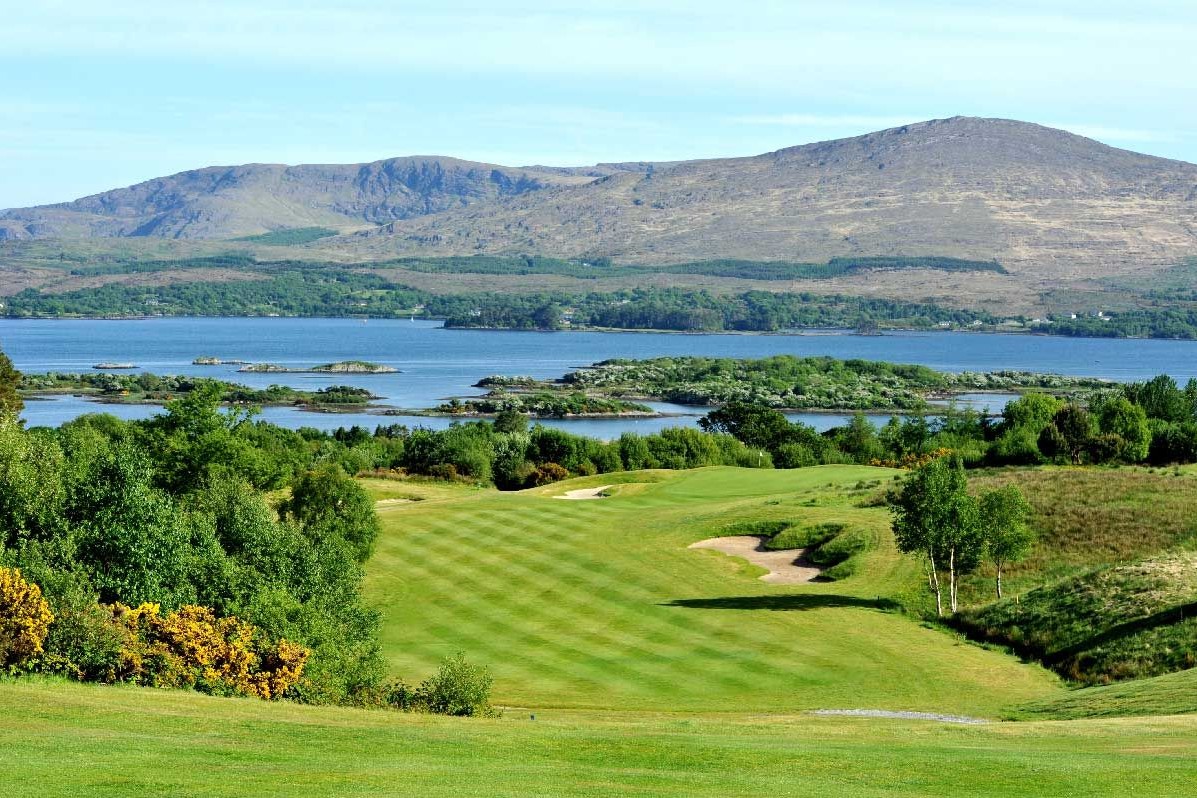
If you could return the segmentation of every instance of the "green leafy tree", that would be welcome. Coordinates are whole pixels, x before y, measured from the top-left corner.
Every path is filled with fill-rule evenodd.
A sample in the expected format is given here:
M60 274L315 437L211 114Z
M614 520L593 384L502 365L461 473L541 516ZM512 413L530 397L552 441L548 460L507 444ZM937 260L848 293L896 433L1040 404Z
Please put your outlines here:
M1182 423L1197 420L1197 404L1194 400L1197 396L1197 383L1191 381L1185 389L1181 389L1173 378L1167 375L1160 375L1143 383L1132 383L1123 386L1123 392L1126 398L1143 409L1149 418L1158 419L1173 423Z
M1015 464L1032 464L1042 462L1045 453L1039 445L1041 435L1051 424L1056 413L1063 407L1063 402L1045 393L1028 393L1008 403L1003 411L1003 420L999 428L998 436L991 450L991 457L996 463Z
M902 425L900 435L901 447L904 454L913 454L920 455L929 451L932 434L929 422L923 414L915 414L907 419Z
M171 497L151 485L152 470L149 460L134 445L123 443L115 446L95 462L88 478L77 492L70 514L78 526L78 554L80 562L92 571L94 583L104 602L120 601L131 605L155 601L171 607L194 600L194 593L188 580L187 566L192 554L188 535Z
M999 600L1003 596L1002 575L1007 564L1021 561L1031 554L1036 538L1028 523L1031 508L1021 490L1015 485L1008 485L981 495L979 505L980 519L987 555L995 570L996 595Z
M849 455L857 462L866 464L875 459L882 459L884 455L884 450L876 429L864 414L858 413L853 415L851 419L847 425L838 429L836 436L836 443L843 452Z
M4 352L0 350L0 415L7 414L18 415L24 406L22 399L18 392L21 381L21 373L15 369L11 360Z
M1034 430L1036 434L1051 422L1064 403L1058 399L1046 393L1031 392L1007 403L1002 413L1004 429L1028 428Z
M216 470L228 470L243 473L254 473L249 465L254 455L253 449L239 432L256 411L244 408L222 412L220 408L223 390L217 382L204 380L198 382L184 396L165 404L166 413L144 422L138 427L145 450L152 453L157 464L155 471L156 483L175 493L184 492L200 485Z
M763 405L744 402L731 402L699 419L699 425L704 431L729 434L751 447L772 451L790 440L792 431L790 423L781 412Z
M891 507L895 537L900 552L920 555L926 560L929 586L935 596L937 615L943 616L942 573L947 576L951 612L957 609L957 587L959 575L975 569L980 561L984 548L978 503L967 491L967 479L959 458L939 458L912 472Z
M618 442L619 457L625 470L638 470L658 467L659 465L654 459L647 442L644 437L632 432L623 432Z
M1080 465L1095 433L1095 425L1091 414L1083 407L1075 403L1068 403L1054 415L1052 424L1045 428L1039 439L1040 449L1050 456L1065 456L1075 465Z
M497 414L494 420L494 426L495 432L502 433L526 433L528 429L528 419L525 414L513 409L504 409Z
M533 320L536 328L544 330L555 330L560 329L563 325L563 316L561 307L554 303L549 303L537 309L533 315Z
M1144 407L1134 404L1125 397L1117 396L1106 399L1098 404L1096 412L1098 426L1102 433L1108 436L1116 436L1113 458L1129 463L1141 462L1146 459L1150 448L1152 434Z
M63 485L63 452L51 434L23 430L14 414L0 414L0 549L14 546L21 539L46 539L63 529L63 505L65 492Z
M369 557L379 530L379 524L370 495L342 470L335 466L326 466L301 474L292 485L291 496L280 505L280 516L296 521L307 535L314 540L338 539L346 542L353 550L359 562L363 562Z

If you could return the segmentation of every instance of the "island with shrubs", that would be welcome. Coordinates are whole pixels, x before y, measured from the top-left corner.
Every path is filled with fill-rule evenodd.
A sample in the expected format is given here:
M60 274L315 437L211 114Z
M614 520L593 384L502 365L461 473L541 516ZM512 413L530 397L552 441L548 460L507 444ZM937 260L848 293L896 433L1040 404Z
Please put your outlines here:
M861 412L927 412L931 402L949 401L960 395L979 392L1019 394L1031 391L1048 391L1056 395L1082 395L1114 387L1110 380L1018 371L948 373L922 366L855 359L842 360L825 356L801 357L782 355L760 359L709 358L696 356L605 360L566 374L558 380L539 380L531 377L495 375L484 378L474 385L490 392L481 399L464 399L465 403L478 408L510 397L587 396L593 401L604 399L628 402L651 400L703 407L747 402L781 410Z
M372 374L399 373L398 369L390 366L359 360L347 360L307 367L294 368L270 363L254 363L243 365L238 371L248 373L326 373L349 374Z
M104 404L144 404L159 405L190 394L207 386L212 386L221 403L228 405L289 406L326 412L340 410L360 410L366 407L382 408L369 403L379 398L366 389L352 386L336 385L310 391L279 385L257 388L219 380L178 375L87 373L50 372L43 374L23 374L20 385L21 396L34 398L68 394L82 396Z

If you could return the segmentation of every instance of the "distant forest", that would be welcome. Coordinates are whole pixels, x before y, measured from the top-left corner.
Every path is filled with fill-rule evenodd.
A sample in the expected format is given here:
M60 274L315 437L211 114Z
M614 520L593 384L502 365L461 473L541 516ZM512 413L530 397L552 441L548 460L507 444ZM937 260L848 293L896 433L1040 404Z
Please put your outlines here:
M658 266L615 265L602 258L590 260L491 256L406 259L369 264L370 272L357 265L291 260L259 261L247 254L172 260L123 260L71 265L67 273L81 277L204 269L235 271L250 279L179 282L162 286L115 283L84 289L52 293L29 288L4 300L2 315L12 318L57 317L130 317L166 315L375 317L388 318L414 317L444 319L449 326L544 330L590 328L711 332L771 332L801 328L920 329L939 327L991 328L1007 320L984 312L953 309L935 304L797 291L711 291L689 288L649 288L584 292L562 290L521 293L486 291L446 294L407 286L387 272L508 275L546 274L594 280L637 273L696 274L770 281L814 280L875 269L927 269L1005 272L998 262L934 258L835 258L825 264L812 264L721 260ZM1183 302L1104 315L1061 319L1033 327L1036 332L1068 336L1197 338L1197 309ZM291 233L316 236L324 232L315 228Z

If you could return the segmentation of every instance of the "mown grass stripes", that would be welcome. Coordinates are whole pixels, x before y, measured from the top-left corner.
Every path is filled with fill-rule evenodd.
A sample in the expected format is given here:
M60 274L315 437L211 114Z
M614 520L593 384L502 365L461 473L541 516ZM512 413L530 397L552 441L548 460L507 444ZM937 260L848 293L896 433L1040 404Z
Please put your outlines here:
M1053 680L1043 672L919 626L912 619L870 606L873 599L917 587L917 568L894 552L884 509L859 509L851 486L862 479L888 478L887 471L852 466L770 472L724 468L652 475L652 484L617 487L612 498L590 501L561 501L550 496L574 487L604 484L599 477L516 494L466 492L459 498L388 507L382 514L384 531L368 569L367 594L385 615L383 646L396 674L416 680L431 671L439 659L458 650L491 666L496 676L496 701L510 705L703 711L766 710L867 705L993 714L1008 703L1040 697L1053 691ZM715 553L687 549L689 543L717 533L732 521L764 514L822 520L846 515L885 539L865 560L862 574L836 585L774 586L758 581L756 568ZM805 607L786 610L756 608L761 597L804 597ZM908 684L894 690L894 672L911 674ZM961 689L957 676L967 685L996 685L996 690Z

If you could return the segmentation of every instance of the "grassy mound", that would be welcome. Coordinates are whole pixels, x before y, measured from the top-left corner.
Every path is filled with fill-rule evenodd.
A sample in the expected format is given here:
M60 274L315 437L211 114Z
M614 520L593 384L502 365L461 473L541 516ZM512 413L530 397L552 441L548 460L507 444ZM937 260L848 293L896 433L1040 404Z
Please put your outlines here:
M1162 715L1197 713L1197 668L1151 678L1116 684L1075 690L1060 697L1036 701L1017 707L1010 715L1017 719L1077 719L1081 718Z
M976 488L988 490L1012 482L1021 488L1034 508L1032 523L1040 539L1030 559L1010 566L1002 578L1009 594L1021 593L1063 578L1078 576L1095 568L1138 562L1171 550L1197 547L1197 469L1155 470L1140 468L1053 468L997 470L969 480ZM986 603L993 598L992 572L984 568L962 584L962 600L967 604Z
M785 526L764 543L764 547L771 550L799 549L822 545L842 532L844 528L843 524L827 523L808 526L800 524L792 524Z
M986 567L964 581L961 592L966 608L959 619L961 627L972 637L1003 643L1046 664L1071 679L1090 684L1153 676L1197 665L1197 497L1194 469L1157 470L1137 468L1103 469L1047 468L997 471L973 481L982 490L1010 482L1020 485L1034 508L1032 524L1040 536L1031 558L1010 568L1004 577L1008 599L993 603L992 573Z
M841 523L824 523L812 525L792 524L784 526L762 545L769 550L806 549L806 561L823 569L820 578L827 581L839 581L855 574L860 564L860 555L874 547L874 533L861 528L849 528Z
M1046 663L1073 680L1092 683L1151 676L1197 666L1197 553L1180 552L1135 564L1097 570L1076 578L1065 580L961 615L958 622L973 635L1005 643Z
M703 711L791 711L804 709L872 707L985 715L1056 690L1053 678L1044 671L923 627L897 607L924 598L919 565L894 550L886 508L860 508L859 481L892 476L892 471L857 466L832 466L780 472L718 468L658 473L659 482L616 486L603 502L563 502L548 497L567 489L598 486L614 481L604 475L519 493L463 492L459 498L380 507L383 531L367 569L366 596L384 613L383 648L396 673L416 680L459 649L494 669L496 704L510 706ZM878 545L860 555L858 575L844 584L770 585L755 578L764 571L735 558L686 548L695 541L726 534L731 524L793 519L805 524L842 523L874 534Z

